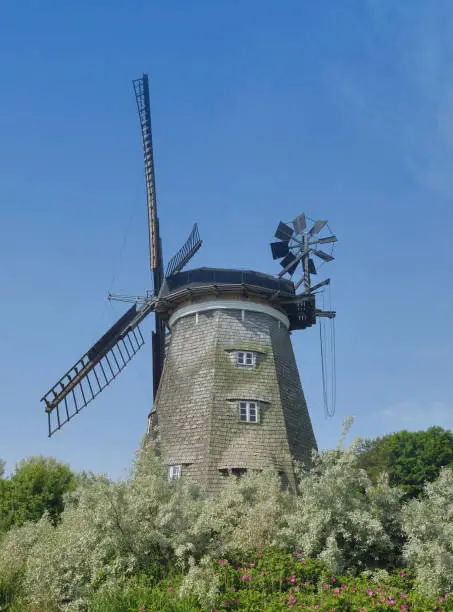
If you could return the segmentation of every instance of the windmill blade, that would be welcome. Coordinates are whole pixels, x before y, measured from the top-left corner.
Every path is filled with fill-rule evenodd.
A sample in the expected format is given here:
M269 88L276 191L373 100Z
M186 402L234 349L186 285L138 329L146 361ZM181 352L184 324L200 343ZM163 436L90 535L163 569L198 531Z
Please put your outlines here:
M289 251L289 241L287 240L285 241L274 242L270 244L272 253L273 259L279 259L288 255Z
M157 211L152 135L149 89L148 78L147 74L143 74L141 78L134 80L133 83L141 127L144 155L148 216L149 235L150 265L153 277L154 295L158 295L164 280L162 248ZM155 333L153 337L153 397L156 398L160 380L162 373L165 350L165 324L160 313L156 311L155 318Z
M299 261L300 260L296 257L290 252L286 256L280 263L280 265L284 268L280 273L279 275L282 275L288 272L291 274L293 274L296 268Z
M138 325L148 314L154 310L157 300L151 299L138 309L135 304L89 349L41 399L45 404L45 410L48 415L49 437L58 430L99 394L121 371L144 344L144 340Z
M150 260L150 267L153 273L154 291L157 296L163 281L163 263L161 243L157 213L154 164L153 151L151 117L148 78L147 74L143 74L141 78L134 80L133 83L139 116L143 143L147 199L148 213L149 240Z
M318 220L318 222L317 220L311 229L310 228L309 235L312 236L316 234L327 224L327 220Z
M323 251L315 249L312 249L312 253L327 262L334 260L334 257L328 254Z
M310 274L316 275L317 273L315 265L312 259L310 258L308 262L308 270Z
M337 237L333 235L328 237L318 239L315 241L317 244L321 244L332 243L337 242Z
M180 272L200 248L202 244L202 240L200 238L197 224L195 223L189 236L185 243L172 259L168 263L165 276L167 278L175 273Z
M274 235L277 238L281 240L288 240L292 237L294 232L292 228L286 224L282 222L280 222L276 231Z
M296 234L300 234L305 230L306 226L306 220L305 215L306 214L302 213L300 215L293 220L293 224Z
M285 267L279 272L278 277L281 278L284 274L288 272L293 275L299 261L304 260L309 253L309 250L304 250L306 251L300 252L296 257L290 252L279 264ZM288 262L285 265L285 259Z

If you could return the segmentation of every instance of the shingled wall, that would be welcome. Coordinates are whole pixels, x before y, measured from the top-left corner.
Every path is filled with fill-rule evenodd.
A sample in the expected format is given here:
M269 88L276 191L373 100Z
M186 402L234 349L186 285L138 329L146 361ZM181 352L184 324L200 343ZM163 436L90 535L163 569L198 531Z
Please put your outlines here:
M268 314L249 311L218 309L185 316L175 322L152 417L152 425L158 425L161 452L166 465L182 465L182 473L200 484L208 491L215 491L220 487L228 470L253 470L274 469L290 484L294 482L291 456L306 461L316 444L297 369L289 333L283 324ZM259 408L259 424L239 421L238 400L257 401ZM234 356L235 350L252 351L257 355L256 368L236 367Z

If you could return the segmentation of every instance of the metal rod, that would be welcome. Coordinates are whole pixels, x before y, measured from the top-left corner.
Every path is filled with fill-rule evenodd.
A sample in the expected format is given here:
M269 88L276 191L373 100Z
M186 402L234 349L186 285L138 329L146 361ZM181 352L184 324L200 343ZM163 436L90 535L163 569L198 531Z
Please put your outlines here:
M95 395L92 388L91 382L89 376L89 374L87 374L86 379L88 383L92 398L93 400L95 396Z
M122 368L118 362L115 354L114 349L116 347L112 347L111 352L112 354L118 369L118 373L119 372L123 369Z
M109 384L109 379L108 381L103 365L101 360L99 363L99 364L101 368L103 374L107 385ZM110 369L111 369L110 363L109 365ZM102 388L104 388L103 386Z
M67 397L65 396L64 400L65 404L65 409L67 417L67 420L69 420L70 416L69 418L69 413L67 401Z
M87 404L87 403L84 392L83 387L83 379L82 379L79 384L80 388L84 403L85 407Z
M107 354L104 356L106 360L110 370L113 378L117 377L116 376L116 374L115 374L108 358L108 356ZM107 383L108 385L110 381L107 381Z
M78 413L79 412L77 404L76 395L75 397L74 387L71 392L72 394L75 406L76 413Z
M120 348L119 343L117 343L116 348L117 348L120 355L123 361L123 368L126 364L126 362ZM122 369L121 367L120 370Z
M131 356L128 349L124 339L123 337L121 340L128 357L129 362L130 361L132 357ZM118 342L118 346L119 348L119 344Z
M93 371L99 388L98 393L102 391L103 387L101 385L95 368L93 368Z
M307 294L310 289L310 277L309 260L309 256L306 256L302 263L303 264L304 280L303 278L304 283L304 290ZM304 249L308 254L309 248L309 234L305 231L303 234L303 241Z

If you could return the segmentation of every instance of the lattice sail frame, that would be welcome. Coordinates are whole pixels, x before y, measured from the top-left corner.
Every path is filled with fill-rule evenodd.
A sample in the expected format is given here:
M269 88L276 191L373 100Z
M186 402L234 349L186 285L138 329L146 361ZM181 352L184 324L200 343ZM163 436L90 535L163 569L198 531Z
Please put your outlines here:
M107 386L111 383L144 344L144 339L138 324L155 308L156 299L151 299L138 309L135 304L74 364L40 400L45 403L45 410L48 415L48 433L49 437L75 416L86 406Z

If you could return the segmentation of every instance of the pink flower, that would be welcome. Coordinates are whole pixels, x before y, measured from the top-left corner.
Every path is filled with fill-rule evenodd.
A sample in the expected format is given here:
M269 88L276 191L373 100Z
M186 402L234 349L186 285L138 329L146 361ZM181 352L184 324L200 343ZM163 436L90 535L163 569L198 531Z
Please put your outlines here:
M241 572L239 571L242 571L242 567L238 567L237 570L237 571Z
M294 555L297 557L299 557L301 553L300 553L296 551L295 553L294 551Z
M288 599L288 603L291 604L292 604L296 603L296 599L292 594Z
M449 596L447 592L444 596L444 599L447 600L448 600Z
M335 576L331 576L331 581L334 581L332 582L336 581L336 580Z
M443 603L443 598L439 597L438 600L439 603Z
M358 588L355 584L353 587L352 585L352 590L357 591L358 589Z
M407 594L401 592L400 594L402 598L406 599L408 596Z
M251 577L249 575L245 574L244 575L243 574L241 578L243 581L250 580L251 580Z
M389 599L388 603L390 604L388 605L394 605L395 603L396 602L392 599Z
M168 592L174 592L174 588L171 586L168 587Z
M140 606L139 610L140 609L141 610L146 610L145 606L144 605Z
M402 571L401 570L398 574L399 577L404 577L404 572Z
M328 585L327 584L323 584L322 586L323 590L327 590L328 589Z
M283 583L285 579L282 577L280 579L281 584L282 583Z
M291 576L290 581L291 582L293 583L297 581L296 580L295 576Z
M315 605L314 608L316 610L320 607L317 605Z
M303 558L300 560L302 564L306 564L306 560Z
M260 551L257 556L259 557L257 558L262 558L263 555Z
M220 565L224 565L225 564L225 560L224 559L220 559L219 562Z
M255 565L254 563L250 563L249 565L252 569Z
M368 596L372 596L373 594L373 593L372 589L368 588L367 591L366 590Z
M366 612L366 608L364 607L360 609L360 612Z
M377 587L376 590L377 593L380 593L381 592L381 588L379 587Z
M231 587L231 592L236 592L237 589L233 587L232 589Z
M335 588L334 590L333 588L333 593L338 594L340 593L340 589L339 588Z
M407 610L406 606L403 604L400 605L400 610L404 611L403 612Z
M264 576L265 575L265 571L261 571L261 575Z
M343 590L347 588L348 587L344 584L342 584L341 586L341 590L342 588Z

